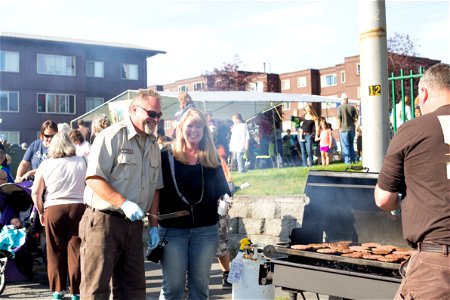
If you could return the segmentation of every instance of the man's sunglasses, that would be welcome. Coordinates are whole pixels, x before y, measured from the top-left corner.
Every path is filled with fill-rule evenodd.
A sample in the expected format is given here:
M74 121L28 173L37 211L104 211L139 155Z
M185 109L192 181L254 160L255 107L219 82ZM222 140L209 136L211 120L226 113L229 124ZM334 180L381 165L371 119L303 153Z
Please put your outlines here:
M138 105L135 106L137 106L144 110L150 118L162 118L160 117L164 114L162 112L158 112L151 110L146 110L142 107Z
M54 137L54 133L53 135L43 134L45 138L53 138Z

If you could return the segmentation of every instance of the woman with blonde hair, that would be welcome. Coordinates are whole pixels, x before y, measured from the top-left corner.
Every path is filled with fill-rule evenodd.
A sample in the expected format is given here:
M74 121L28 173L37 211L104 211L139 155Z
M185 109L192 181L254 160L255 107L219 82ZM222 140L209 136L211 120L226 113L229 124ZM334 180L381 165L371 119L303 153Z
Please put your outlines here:
M318 134L319 128L319 118L317 114L311 104L307 104L304 108L304 116L300 117L302 122L301 126L303 133L303 141L300 142L300 145L302 157L302 162L303 166L314 166L313 147L313 142L316 136L316 130Z
M104 129L110 126L112 124L111 123L108 117L104 114L97 114L92 121L91 128L91 134L90 143L93 144L95 137Z
M176 129L176 138L172 151L162 151L161 158L164 188L160 190L160 197L154 199L151 209L151 215L174 213L186 210L190 215L159 221L159 238L168 242L164 248L164 255L161 260L163 275L163 284L160 299L183 299L187 273L189 295L189 299L208 299L210 272L218 244L218 199L226 193L231 195L222 169L219 156L210 133L207 121L203 113L196 109L191 108L183 115ZM152 228L158 226L158 218L151 218L150 223Z
M47 269L50 289L53 293L53 299L63 299L63 294L66 289L67 276L69 276L70 290L73 300L79 299L79 288L81 276L80 267L80 247L81 241L78 235L78 226L85 209L83 201L83 195L85 186L86 162L84 157L76 156L76 149L68 134L64 132L59 132L53 138L48 149L48 159L44 160L37 169L31 195L39 214L41 224L45 226L47 258L48 264ZM45 203L43 199L43 193L45 193Z

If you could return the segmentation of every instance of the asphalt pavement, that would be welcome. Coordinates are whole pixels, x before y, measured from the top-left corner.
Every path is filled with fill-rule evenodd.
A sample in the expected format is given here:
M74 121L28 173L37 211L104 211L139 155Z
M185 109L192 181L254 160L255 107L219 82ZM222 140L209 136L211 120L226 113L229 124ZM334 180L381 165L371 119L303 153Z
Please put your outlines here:
M51 299L51 294L47 283L46 282L46 276L45 272L38 272L32 282L25 282L7 283L4 291L0 298L9 299ZM146 276L146 299L149 300L158 299L162 281L162 275L160 265L150 262L145 262ZM214 263L212 269L210 283L210 299L231 299L232 290L223 290L221 284L221 279L222 273L218 263ZM68 295L63 299L70 299L70 295Z

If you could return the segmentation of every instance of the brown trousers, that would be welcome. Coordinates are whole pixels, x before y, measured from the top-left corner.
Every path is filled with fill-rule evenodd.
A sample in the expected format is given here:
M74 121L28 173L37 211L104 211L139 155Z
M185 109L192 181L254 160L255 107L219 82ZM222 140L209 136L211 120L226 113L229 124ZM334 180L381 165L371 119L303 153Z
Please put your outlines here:
M414 251L407 263L405 275L395 297L396 300L406 299L410 300L415 299L450 299L450 256L439 253L420 251Z
M143 221L138 221L132 222L122 217L107 214L89 207L86 210L80 223L81 253L81 267L82 279L80 287L81 293L81 299L110 299L111 288L110 285L112 278L112 291L113 299L145 299L146 286L144 264L143 229Z
M69 276L70 290L71 294L79 294L79 287L81 279L80 266L80 245L81 241L78 234L79 223L84 212L85 208L85 204L65 204L63 205L50 206L45 209L45 221L46 243L49 285L52 292L66 290L67 276Z

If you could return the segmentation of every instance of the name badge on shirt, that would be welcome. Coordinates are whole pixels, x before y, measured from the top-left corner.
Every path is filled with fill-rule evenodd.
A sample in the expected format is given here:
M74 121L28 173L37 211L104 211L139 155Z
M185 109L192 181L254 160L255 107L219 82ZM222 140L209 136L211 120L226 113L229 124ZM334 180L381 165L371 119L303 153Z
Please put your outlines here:
M128 149L122 148L124 149L120 149L120 153L129 154L133 154L133 150L132 149Z

